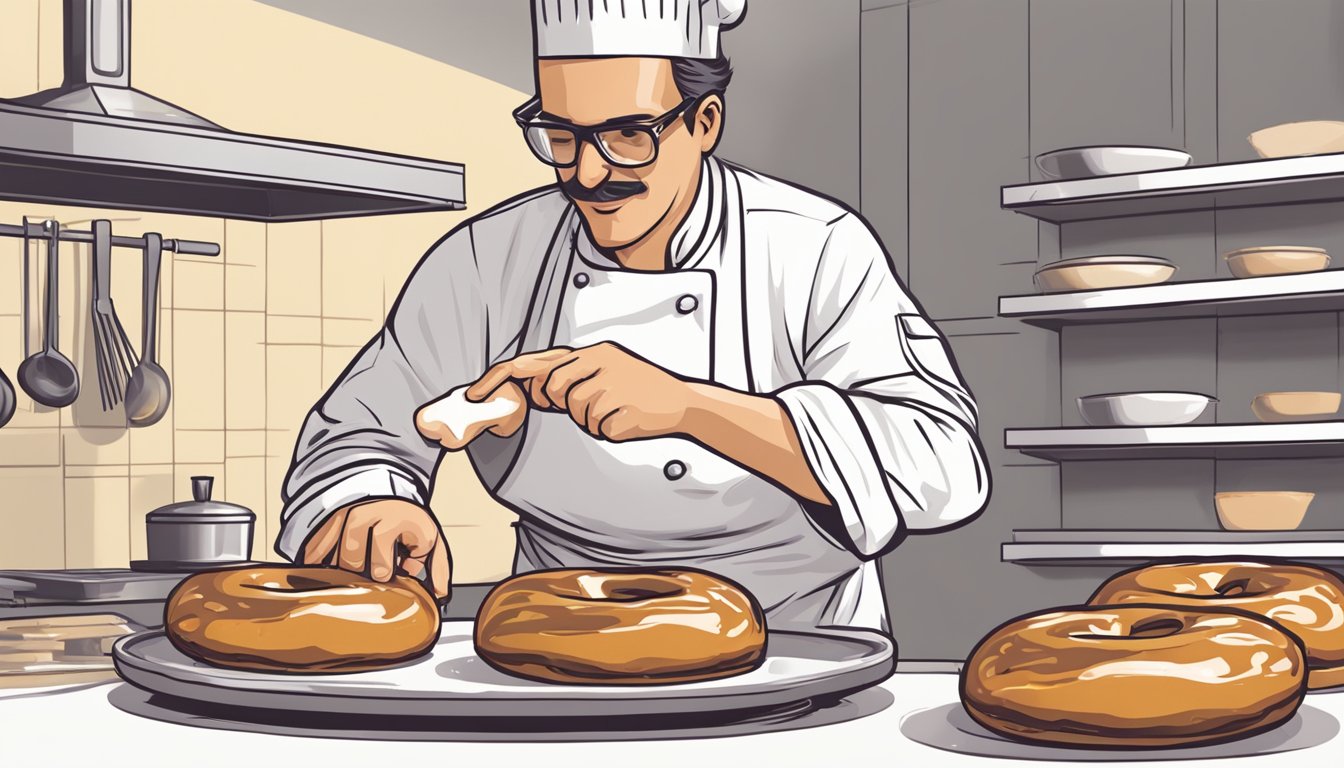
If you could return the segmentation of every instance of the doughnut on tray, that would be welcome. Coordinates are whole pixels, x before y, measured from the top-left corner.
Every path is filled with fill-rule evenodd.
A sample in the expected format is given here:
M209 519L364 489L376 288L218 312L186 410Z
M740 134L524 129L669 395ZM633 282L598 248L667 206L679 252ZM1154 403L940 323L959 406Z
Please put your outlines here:
M488 666L474 653L471 621L444 621L438 643L426 657L385 669L358 673L314 675L254 672L217 668L189 658L172 646L162 630L142 633L118 640L112 651L116 670L127 682L152 693L197 702L237 708L378 716L545 719L666 717L670 715L721 716L724 720L813 703L827 703L885 680L895 669L893 642L878 632L841 628L801 632L770 632L765 662L757 669L734 677L688 683L635 686L547 684L509 676Z

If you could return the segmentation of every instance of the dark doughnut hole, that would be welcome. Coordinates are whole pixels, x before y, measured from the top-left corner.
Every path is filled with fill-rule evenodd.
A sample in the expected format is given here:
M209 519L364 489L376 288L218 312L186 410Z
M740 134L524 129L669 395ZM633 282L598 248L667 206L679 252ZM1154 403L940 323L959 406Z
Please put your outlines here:
M1106 635L1091 633L1078 633L1070 634L1070 638L1089 640L1108 640L1151 639L1168 637L1181 633L1185 628L1184 622L1177 618L1169 617L1156 617L1133 625L1127 634L1113 635Z
M286 585L278 587L270 587L257 584L244 584L240 587L264 592L279 593L296 593L329 589L336 585L329 582L300 575L290 575L286 580Z
M1185 624L1180 619L1161 617L1135 624L1127 637L1136 639L1145 638L1160 638L1176 635L1185 629Z
M608 591L607 596L608 600L620 602L631 602L648 599L673 596L678 591L665 591L648 588L630 587L619 587Z

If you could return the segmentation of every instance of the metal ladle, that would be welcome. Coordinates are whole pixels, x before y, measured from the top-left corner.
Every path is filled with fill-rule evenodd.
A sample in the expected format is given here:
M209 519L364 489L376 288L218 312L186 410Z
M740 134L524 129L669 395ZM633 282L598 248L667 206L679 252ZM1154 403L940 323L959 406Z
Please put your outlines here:
M16 402L15 391L11 383L2 370L0 370L0 427L3 427L11 419L14 413Z
M135 427L144 427L156 423L166 414L171 398L171 388L167 373L156 361L156 322L158 303L159 277L163 238L157 233L146 233L144 238L142 350L139 363L132 372L126 388L125 407L128 423Z
M29 332L28 324L29 312L28 304L30 292L29 272L28 221L26 215L22 220L23 230L23 261L22 265L23 285L23 351L25 358L28 354ZM16 409L16 392L13 385L5 374L3 370L0 370L0 428L10 421Z
M79 391L79 373L70 360L57 350L59 285L58 274L59 240L60 224L50 219L42 224L48 238L47 269L47 282L45 296L45 320L43 348L22 361L17 373L19 384L33 400L48 407L59 408L70 405L77 399Z

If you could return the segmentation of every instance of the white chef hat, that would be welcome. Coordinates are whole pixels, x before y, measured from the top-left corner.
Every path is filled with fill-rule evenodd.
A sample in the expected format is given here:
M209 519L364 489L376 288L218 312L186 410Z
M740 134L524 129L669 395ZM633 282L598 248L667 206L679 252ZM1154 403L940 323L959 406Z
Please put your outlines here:
M582 58L616 56L717 58L719 31L735 26L745 12L746 0L532 0L536 56L544 58Z

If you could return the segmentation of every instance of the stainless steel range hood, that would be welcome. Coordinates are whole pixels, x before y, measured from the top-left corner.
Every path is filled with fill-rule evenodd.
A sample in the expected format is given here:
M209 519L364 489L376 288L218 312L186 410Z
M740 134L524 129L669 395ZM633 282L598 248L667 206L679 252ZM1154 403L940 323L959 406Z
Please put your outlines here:
M231 132L199 116L130 87L130 0L65 0L65 78L61 87L20 98L0 101L0 199L213 216L263 221L291 221L464 208L464 167L458 164L331 145Z

